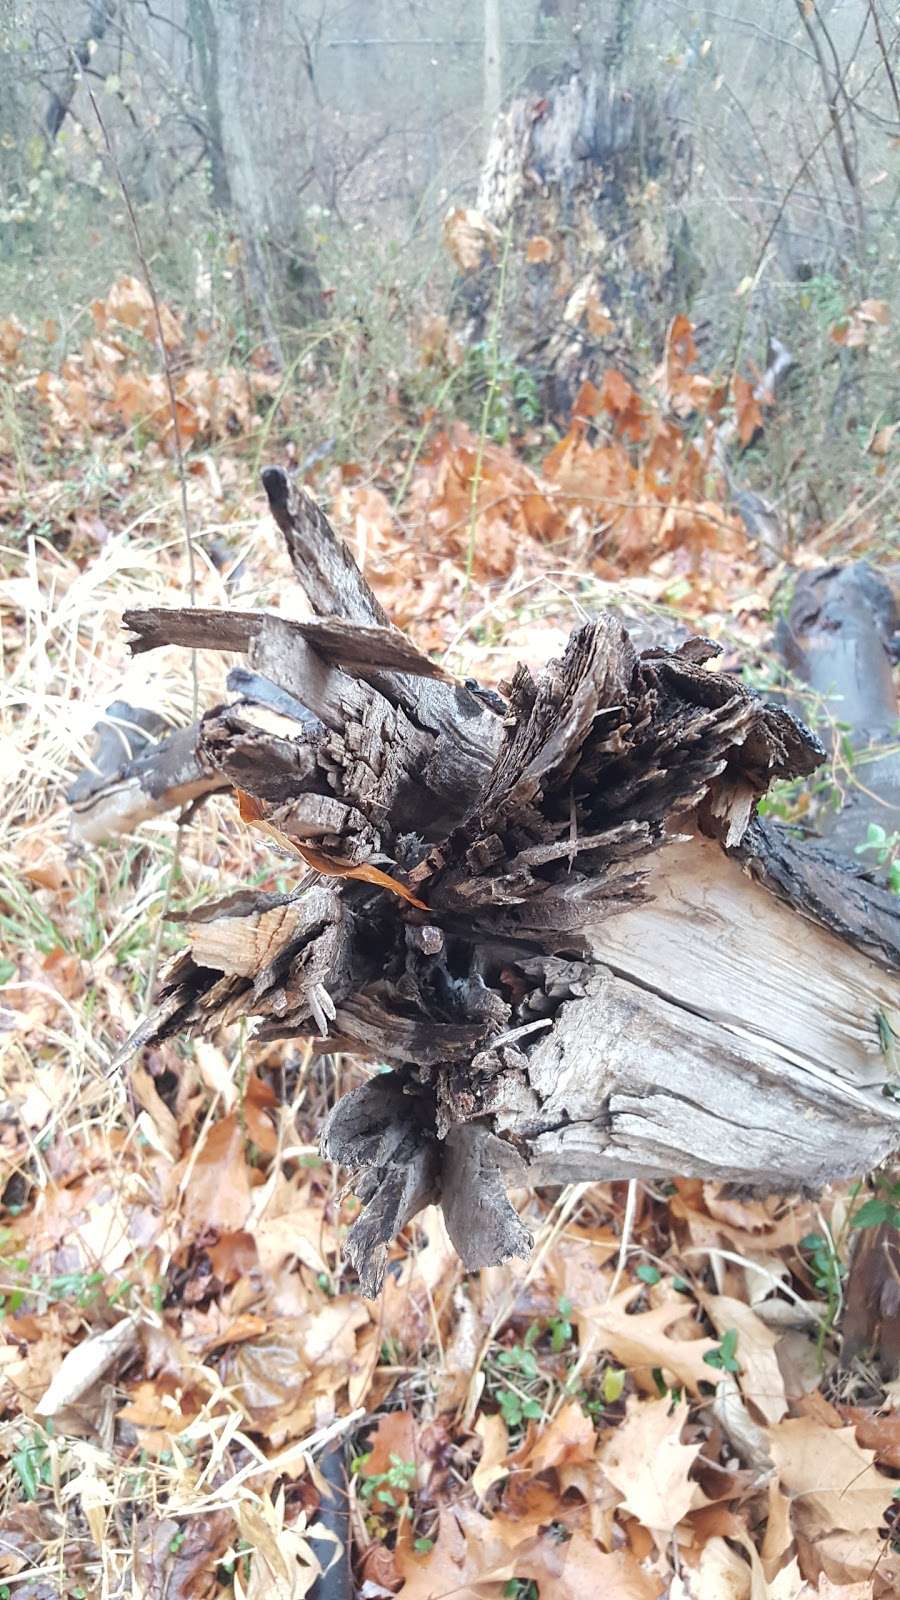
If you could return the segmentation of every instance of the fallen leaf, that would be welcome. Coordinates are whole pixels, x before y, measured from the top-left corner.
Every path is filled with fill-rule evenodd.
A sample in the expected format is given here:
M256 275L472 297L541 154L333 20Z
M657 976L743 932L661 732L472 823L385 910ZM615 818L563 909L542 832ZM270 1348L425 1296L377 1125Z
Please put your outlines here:
M187 1180L183 1201L183 1215L186 1227L195 1235L214 1229L225 1232L241 1232L248 1218L251 1200L250 1175L245 1152L246 1135L237 1112L231 1112L208 1128L198 1149L191 1151L182 1164L182 1181Z
M330 857L288 836L267 820L264 803L242 790L236 789L241 819L271 837L284 849L298 856L323 875L363 881L385 889L422 910L428 910L427 905L413 894L406 886L371 864L355 864L337 857Z
M644 1312L629 1314L628 1307L642 1290L642 1285L630 1285L612 1300L598 1307L591 1319L588 1331L591 1351L606 1350L641 1383L648 1392L655 1392L654 1369L661 1368L669 1382L697 1393L700 1383L709 1384L714 1371L703 1359L706 1353L717 1349L717 1341L701 1336L696 1339L676 1339L668 1336L667 1328L685 1316L686 1308L684 1299L668 1300Z
M736 1356L740 1369L737 1380L744 1398L754 1406L766 1422L779 1422L786 1414L788 1407L783 1378L776 1355L778 1337L745 1302L726 1296L701 1296L701 1302L720 1336L734 1328L737 1332Z
M324 1553L321 1562L309 1543L310 1537L325 1538L336 1544L334 1536L317 1523L307 1528L304 1512L291 1523L286 1520L285 1496L282 1489L273 1500L267 1492L257 1500L238 1503L235 1514L240 1533L250 1549L250 1571L246 1586L235 1585L235 1595L242 1600L300 1600L307 1594L327 1563Z
M566 1464L592 1461L595 1452L596 1436L593 1424L577 1402L569 1400L539 1435L534 1445L524 1456L521 1463L537 1473Z
M486 256L495 259L500 235L495 226L480 212L474 209L453 208L445 215L442 232L445 245L461 271L466 272L478 269L482 264Z
M682 1445L681 1433L688 1416L689 1404L685 1398L673 1406L667 1398L644 1402L632 1396L625 1420L615 1428L600 1454L604 1472L622 1495L624 1508L655 1534L671 1534L691 1508L703 1503L702 1491L688 1476L703 1445Z
M417 1426L415 1417L409 1411L392 1411L381 1416L365 1447L366 1456L365 1473L369 1476L387 1472L392 1464L392 1456L406 1462L415 1462L417 1458Z
M546 264L552 260L554 252L551 240L544 235L534 235L528 240L526 248L526 259L529 264Z
M858 1444L865 1449L873 1451L879 1465L894 1470L900 1470L900 1412L895 1410L884 1412L873 1411L868 1408L841 1404L839 1408L841 1417L854 1428Z
M763 417L760 403L755 394L754 386L745 378L736 375L733 381L734 405L739 437L742 444L749 445L756 432L763 427Z
M475 1433L482 1441L481 1457L472 1475L472 1487L477 1497L483 1500L494 1484L509 1474L510 1468L507 1462L508 1448L508 1432L502 1416L498 1413L493 1415L480 1414L475 1425Z
M802 1502L823 1530L839 1529L855 1533L872 1532L881 1526L895 1486L894 1481L879 1472L874 1464L875 1452L864 1449L858 1444L852 1427L828 1428L808 1416L781 1422L769 1429L772 1456L783 1487L797 1501Z
M702 1549L697 1567L691 1571L688 1592L692 1600L751 1600L752 1586L752 1574L749 1565L726 1542L724 1538L716 1536L708 1540Z
M167 1517L151 1516L135 1529L135 1574L139 1593L146 1596L165 1596L167 1600L194 1600L213 1591L215 1570L235 1534L234 1520L229 1512L217 1511L185 1518L183 1522Z
M119 1358L125 1355L135 1344L137 1335L135 1319L129 1315L111 1327L90 1335L68 1352L49 1386L37 1406L38 1413L45 1417L54 1418L62 1409L79 1401Z

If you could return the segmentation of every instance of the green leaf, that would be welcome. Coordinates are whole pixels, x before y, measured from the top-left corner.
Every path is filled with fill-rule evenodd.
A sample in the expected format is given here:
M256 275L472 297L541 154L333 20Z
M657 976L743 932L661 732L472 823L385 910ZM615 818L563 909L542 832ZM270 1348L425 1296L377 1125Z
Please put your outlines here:
M522 1409L523 1417L530 1419L539 1419L542 1415L542 1406L537 1400L529 1399L523 1404Z
M417 1553L426 1554L430 1552L434 1546L434 1539L420 1536L414 1539L414 1548Z
M658 1284L661 1280L661 1274L658 1268L651 1264L642 1264L636 1268L636 1277L648 1285L653 1285Z
M866 840L856 845L854 853L861 854L869 851L884 852L888 847L888 841L886 832L883 826L873 823L869 823L867 833Z
M602 1392L603 1398L607 1405L611 1405L617 1402L623 1393L626 1376L626 1370L614 1367L608 1367L604 1372L602 1384Z
M12 1465L19 1479L25 1499L31 1501L36 1500L40 1483L38 1452L34 1445L23 1445L12 1455Z
M517 1426L522 1421L522 1410L520 1398L512 1390L501 1390L498 1396L498 1403L505 1422L511 1427Z
M856 1212L852 1219L851 1225L854 1229L876 1227L889 1220L894 1210L888 1201L873 1196Z
M741 1370L736 1358L736 1351L738 1334L736 1329L729 1329L722 1337L717 1348L704 1354L703 1358L704 1362L713 1367L733 1373L737 1373Z
M799 1242L801 1248L811 1252L815 1252L823 1249L827 1249L827 1243L823 1235L812 1233L804 1236Z

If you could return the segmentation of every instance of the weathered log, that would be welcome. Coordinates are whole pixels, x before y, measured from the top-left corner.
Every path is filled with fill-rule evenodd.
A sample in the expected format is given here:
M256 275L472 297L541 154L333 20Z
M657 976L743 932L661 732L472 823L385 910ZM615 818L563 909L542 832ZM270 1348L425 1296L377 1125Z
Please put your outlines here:
M502 719L460 684L424 675L378 610L320 512L268 474L274 509L322 622L314 629L251 613L215 624L206 613L128 613L140 647L172 640L190 647L243 637L248 663L230 679L237 701L206 714L196 740L201 763L252 798L244 810L322 875L281 896L241 892L187 917L188 946L161 977L155 1012L133 1042L201 1031L250 1015L262 1039L308 1034L392 1066L340 1101L323 1132L324 1151L353 1170L365 1207L346 1244L367 1293L378 1290L394 1235L423 1205L439 1199L454 1243L471 1268L528 1250L528 1235L505 1195L505 1184L694 1174L791 1189L868 1169L900 1145L900 1104L892 1097L882 1018L895 999L900 958L900 900L754 814L771 780L811 773L824 754L800 720L713 667L718 648L703 638L638 652L618 619L604 615L576 630L563 657L537 678L517 668ZM353 626L338 635L324 617L344 594Z
M792 589L790 609L780 621L775 644L790 674L794 691L805 685L813 694L823 715L826 744L832 752L839 739L849 739L850 757L842 806L820 806L813 822L826 837L831 860L843 852L857 863L850 893L842 906L839 896L849 877L848 870L835 874L834 909L842 917L851 895L856 915L868 908L870 936L877 939L884 930L871 889L878 863L860 864L857 850L873 824L889 836L900 829L900 752L898 748L897 699L892 669L900 639L897 597L888 580L865 561L845 565L834 565L800 575ZM900 1245L896 1229L891 1221L857 1231L840 1321L844 1363L866 1351L887 1377L895 1377L900 1366ZM896 1074L900 1066L900 1008L895 1005L879 1014L882 1048L893 1069L888 1089L897 1093Z

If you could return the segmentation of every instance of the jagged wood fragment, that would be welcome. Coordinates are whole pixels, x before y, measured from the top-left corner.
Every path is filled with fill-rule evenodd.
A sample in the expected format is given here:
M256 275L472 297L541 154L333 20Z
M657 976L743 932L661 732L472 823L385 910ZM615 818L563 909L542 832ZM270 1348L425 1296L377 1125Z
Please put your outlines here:
M156 713L118 701L110 705L103 720L94 729L99 742L92 768L80 773L66 794L71 808L69 836L78 845L94 844L107 837L130 833L143 822L170 809L185 807L224 786L226 779L203 761L199 751L199 725L165 733L170 724Z
M428 776L429 786L451 798L454 789L475 793L486 779L499 739L498 718L479 697L460 684L409 678L407 673L388 670L386 665L370 669L368 680L434 738L434 751ZM323 512L301 486L291 482L281 468L266 468L262 476L272 512L285 537L294 569L314 609L319 617L344 616L350 623L392 626L342 541L336 536Z
M267 622L278 622L288 636L305 640L320 657L362 677L369 670L405 672L413 676L452 681L443 667L419 651L412 642L396 628L349 622L340 617L325 617L307 621L281 617L277 613L218 609L152 607L127 609L122 620L135 636L129 641L133 655L168 645L245 653Z

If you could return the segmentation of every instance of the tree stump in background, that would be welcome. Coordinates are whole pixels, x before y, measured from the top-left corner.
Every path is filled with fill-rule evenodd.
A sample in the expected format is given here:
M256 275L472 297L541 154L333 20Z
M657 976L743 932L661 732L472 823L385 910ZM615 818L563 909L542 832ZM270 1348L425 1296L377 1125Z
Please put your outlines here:
M505 355L535 374L546 414L567 419L582 381L598 381L608 364L632 368L634 352L661 347L673 306L686 312L699 279L683 203L691 181L691 141L652 85L625 87L611 65L606 71L578 72L545 94L520 97L497 119L483 165L476 208L493 232L493 256L458 284L458 298L468 344L490 337L500 297L498 338Z

